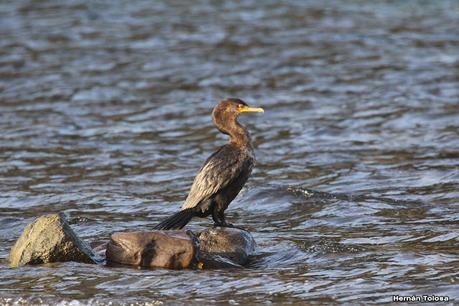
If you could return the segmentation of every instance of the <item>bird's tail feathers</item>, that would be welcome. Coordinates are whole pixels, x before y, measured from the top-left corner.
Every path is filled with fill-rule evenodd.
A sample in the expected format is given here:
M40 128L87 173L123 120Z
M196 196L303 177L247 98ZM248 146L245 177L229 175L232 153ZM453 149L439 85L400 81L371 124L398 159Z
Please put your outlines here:
M155 230L167 230L180 229L182 228L192 219L193 215L193 208L188 208L180 211L167 218L154 227Z

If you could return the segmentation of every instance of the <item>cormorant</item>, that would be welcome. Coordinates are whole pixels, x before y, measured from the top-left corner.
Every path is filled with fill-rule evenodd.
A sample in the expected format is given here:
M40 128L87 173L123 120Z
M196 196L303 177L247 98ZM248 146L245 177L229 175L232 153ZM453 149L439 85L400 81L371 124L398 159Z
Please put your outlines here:
M262 108L250 108L243 100L231 98L222 101L213 109L212 118L215 125L220 132L230 136L230 141L212 154L206 161L195 178L190 191L180 211L159 223L154 229L166 230L183 228L194 216L201 217L208 217L211 213L215 226L232 227L225 219L224 212L230 203L238 194L250 176L255 160L253 147L248 131L237 120L239 114L246 112L265 112Z

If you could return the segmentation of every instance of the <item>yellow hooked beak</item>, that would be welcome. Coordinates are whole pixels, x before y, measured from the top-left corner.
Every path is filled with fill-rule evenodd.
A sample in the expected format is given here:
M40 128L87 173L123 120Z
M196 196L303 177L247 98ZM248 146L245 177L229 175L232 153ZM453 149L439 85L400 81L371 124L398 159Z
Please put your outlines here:
M262 108L258 108L245 106L241 106L237 108L240 113L247 112L264 112L264 109Z

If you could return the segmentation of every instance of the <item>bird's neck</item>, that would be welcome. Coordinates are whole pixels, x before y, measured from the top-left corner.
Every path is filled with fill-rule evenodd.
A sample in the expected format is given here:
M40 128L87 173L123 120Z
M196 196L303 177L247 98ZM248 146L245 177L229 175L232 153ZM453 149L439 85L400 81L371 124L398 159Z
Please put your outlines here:
M231 126L231 127L228 131L228 133L230 137L230 142L238 146L246 147L250 148L252 147L250 135L249 134L245 127L240 124L239 122L235 121L235 124Z

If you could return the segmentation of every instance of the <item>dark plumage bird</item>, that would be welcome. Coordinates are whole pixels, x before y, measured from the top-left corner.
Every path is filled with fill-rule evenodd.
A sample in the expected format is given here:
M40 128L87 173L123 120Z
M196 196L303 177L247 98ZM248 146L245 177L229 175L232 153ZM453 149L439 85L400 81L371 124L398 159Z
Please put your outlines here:
M230 141L212 154L206 161L195 178L187 198L180 211L159 223L155 228L165 230L183 228L194 216L203 217L212 216L215 226L232 227L225 219L224 212L233 199L237 196L251 174L255 159L252 143L248 132L237 120L239 114L246 112L263 112L263 108L252 108L240 99L227 99L222 101L213 109L212 116L215 125L219 131L230 136Z

